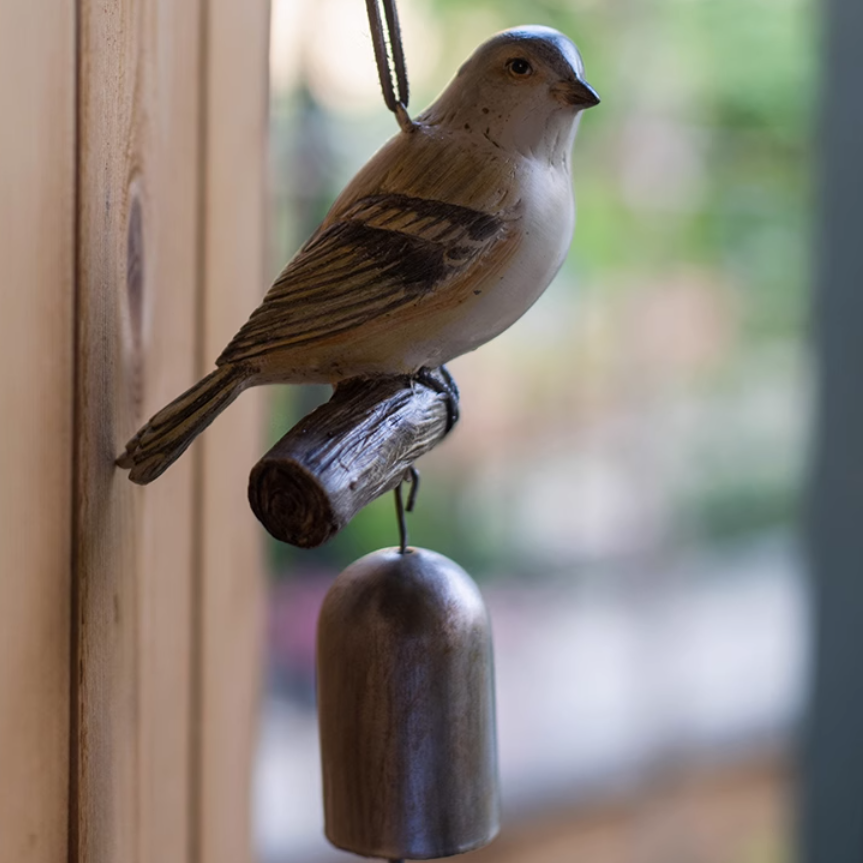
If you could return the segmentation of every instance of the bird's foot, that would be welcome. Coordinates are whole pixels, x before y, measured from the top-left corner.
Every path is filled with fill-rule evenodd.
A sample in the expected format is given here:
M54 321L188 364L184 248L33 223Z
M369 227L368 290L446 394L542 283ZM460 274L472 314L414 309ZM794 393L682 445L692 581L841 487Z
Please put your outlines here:
M459 400L460 396L457 384L444 364L435 369L421 368L412 379L437 392L446 395L447 417L446 435L458 421L460 416Z

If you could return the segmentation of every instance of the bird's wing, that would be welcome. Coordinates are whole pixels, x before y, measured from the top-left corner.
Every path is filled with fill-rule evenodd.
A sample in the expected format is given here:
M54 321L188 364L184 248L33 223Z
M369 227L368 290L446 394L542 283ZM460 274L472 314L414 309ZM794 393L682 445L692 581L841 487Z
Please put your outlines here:
M217 360L218 364L248 360L276 350L322 342L459 282L466 281L480 262L493 263L495 246L506 247L509 220L506 215L484 213L467 207L397 194L380 194L359 199L335 221L325 224L287 265L257 309Z

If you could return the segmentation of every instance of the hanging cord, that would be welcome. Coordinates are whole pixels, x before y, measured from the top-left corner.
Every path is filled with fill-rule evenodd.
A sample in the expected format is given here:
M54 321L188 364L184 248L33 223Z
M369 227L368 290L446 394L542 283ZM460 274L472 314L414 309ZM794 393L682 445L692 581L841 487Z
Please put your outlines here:
M397 516L400 538L400 546L399 550L401 554L407 554L408 536L406 513L413 512L419 489L420 474L414 466L407 469L404 479L394 488ZM403 504L402 485L404 481L410 481L411 487L407 505Z
M409 92L405 60L398 17L394 0L379 0L383 4L386 24L386 30L380 12L378 0L366 0L367 9L375 56L383 95L387 108L394 113L403 131L410 131L415 127L407 112ZM393 78L393 70L395 74L395 84ZM399 91L396 96L396 85ZM392 66L390 59L392 54Z

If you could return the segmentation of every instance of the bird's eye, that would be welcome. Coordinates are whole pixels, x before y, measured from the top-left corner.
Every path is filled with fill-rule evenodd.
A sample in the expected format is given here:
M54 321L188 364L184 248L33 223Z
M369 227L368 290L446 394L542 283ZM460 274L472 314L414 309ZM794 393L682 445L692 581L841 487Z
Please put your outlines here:
M533 73L533 68L530 62L523 58L515 58L508 61L507 67L511 74L517 77L526 77Z

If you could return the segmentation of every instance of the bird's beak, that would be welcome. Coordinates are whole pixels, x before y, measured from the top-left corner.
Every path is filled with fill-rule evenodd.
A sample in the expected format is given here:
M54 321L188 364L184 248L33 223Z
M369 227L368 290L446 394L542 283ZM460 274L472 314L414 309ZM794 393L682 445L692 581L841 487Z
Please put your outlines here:
M586 109L598 105L601 101L599 96L593 88L585 81L576 77L576 80L567 82L560 87L559 92L566 104L577 107L581 109Z

